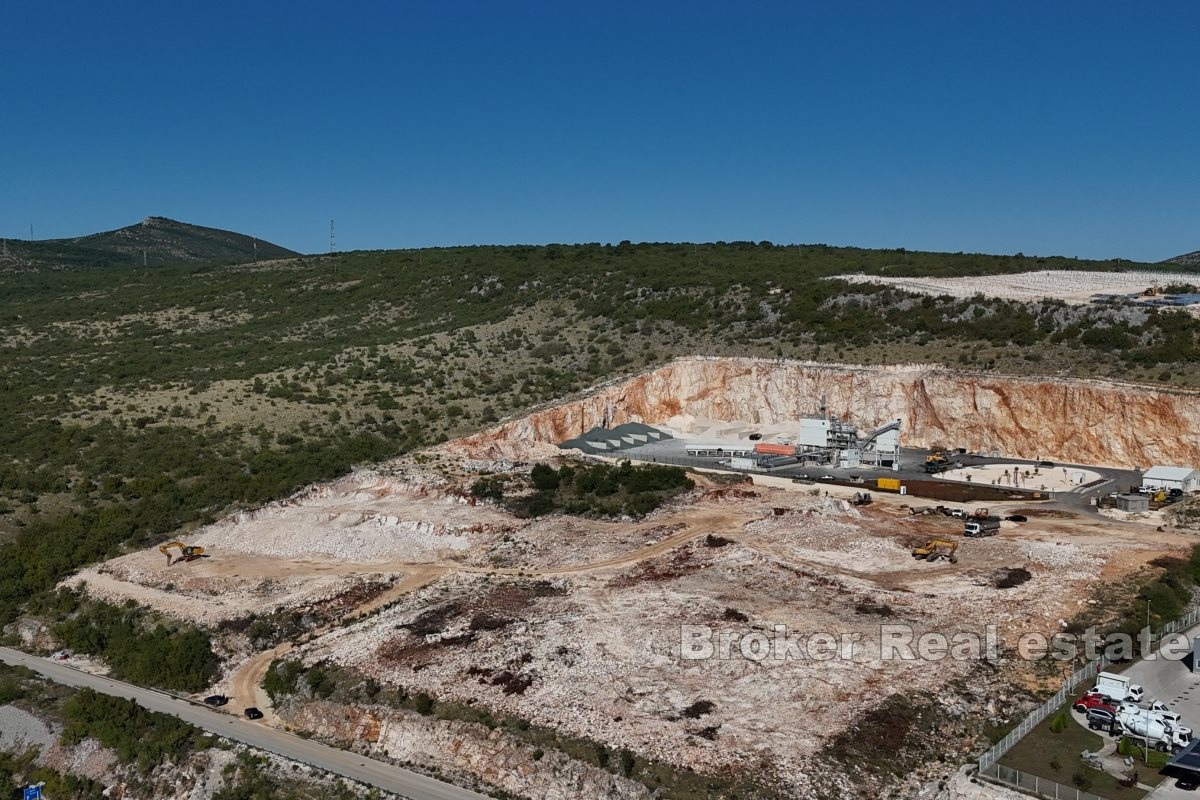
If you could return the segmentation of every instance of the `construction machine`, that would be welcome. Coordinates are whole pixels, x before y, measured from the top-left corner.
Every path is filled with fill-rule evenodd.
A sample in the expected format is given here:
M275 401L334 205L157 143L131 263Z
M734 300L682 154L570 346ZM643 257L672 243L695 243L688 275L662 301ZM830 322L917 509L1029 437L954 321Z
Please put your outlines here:
M958 560L956 553L958 542L933 539L912 550L912 556L917 559L933 562L944 558L956 564Z
M871 504L873 501L869 492L856 492L851 501L853 505L862 506Z
M941 451L936 451L925 458L924 470L926 473L933 474L937 473L949 467L949 460L945 453Z
M167 557L167 565L170 566L172 562L171 548L178 548L181 552L178 561L190 561L201 557L204 553L204 548L200 546L190 546L176 540L160 545L158 549Z

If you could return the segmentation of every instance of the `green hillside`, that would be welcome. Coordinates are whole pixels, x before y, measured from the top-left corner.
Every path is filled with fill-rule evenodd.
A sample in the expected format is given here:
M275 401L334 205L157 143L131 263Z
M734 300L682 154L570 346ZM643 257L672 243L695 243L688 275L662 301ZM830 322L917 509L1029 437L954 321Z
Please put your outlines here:
M9 257L0 256L0 268L61 267L91 267L120 265L153 266L182 263L209 262L242 262L296 256L295 252L274 244L239 233L184 223L162 217L151 216L139 223L119 229L75 238L27 241L10 239L6 245Z
M0 626L78 566L214 518L235 507L255 505L360 465L477 429L498 419L683 354L774 356L866 363L930 362L1007 373L1102 376L1183 386L1200 386L1200 321L1184 313L913 295L894 288L823 279L844 272L926 275L1009 273L1040 269L1115 269L1128 263L745 243L689 244L620 243L363 252L291 259L252 270L206 263L16 271L0 274L0 453Z

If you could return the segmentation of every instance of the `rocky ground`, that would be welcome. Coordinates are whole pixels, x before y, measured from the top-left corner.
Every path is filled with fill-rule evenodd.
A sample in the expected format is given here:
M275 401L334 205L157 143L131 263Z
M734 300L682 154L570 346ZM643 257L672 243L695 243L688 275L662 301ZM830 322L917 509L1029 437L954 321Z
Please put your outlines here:
M830 408L896 401L921 437L985 435L1009 444L1038 426L1015 418L1012 404L1026 398L1062 406L1069 395L1111 394L1111 387L1003 381L958 392L964 379L920 368L863 369L696 359L421 454L365 470L198 530L187 542L205 547L205 558L171 565L154 549L129 554L78 574L70 582L113 602L130 599L215 629L228 661L215 689L251 700L268 712L264 723L291 727L475 785L529 797L640 798L651 784L556 746L536 747L505 729L476 721L414 714L411 708L357 697L340 705L300 690L273 710L261 684L277 658L335 670L351 683L410 698L420 693L460 708L545 729L614 753L632 752L684 774L755 776L789 797L858 796L985 797L969 780L958 794L921 794L952 776L927 774L923 764L961 764L978 752L982 727L1009 721L1062 670L1015 661L1012 646L1025 632L1054 633L1087 609L1097 585L1117 583L1164 553L1184 553L1188 537L1096 516L1013 507L1030 521L1004 524L998 537L963 540L959 521L908 513L907 498L886 496L864 509L852 507L833 486L817 491L791 483L722 485L697 474L696 488L642 519L596 520L557 516L527 520L473 497L469 488L481 474L528 469L530 458L566 458L551 442L600 422L625 419L770 420L796 414L819 386L831 385ZM277 610L312 617L303 634L270 650L256 650L223 625ZM888 624L968 642L954 657L883 658L882 645ZM864 778L839 765L861 729L902 729L907 713L920 720L911 738L880 742L867 757L882 761ZM1130 448L1105 429L1070 440L1088 456L1125 457ZM959 563L914 561L910 550L929 538L957 540ZM716 653L690 659L685 628L710 631ZM1139 389L1122 404L1183 404L1185 396ZM886 759L912 749L908 780L890 779ZM760 639L778 628L801 638L781 641L763 659ZM1003 661L981 666L991 624ZM918 704L898 711L888 704L899 696ZM764 394L775 404L753 410Z
M683 415L767 427L815 413L824 397L829 413L855 422L865 430L900 418L905 446L964 447L973 452L994 452L1021 459L1048 458L1061 462L1130 468L1155 464L1200 464L1200 405L1200 393L1096 380L1039 379L957 371L928 365L862 366L783 360L696 357L680 359L637 376L598 387L586 396L550 407L447 444L443 449L460 457L519 460L549 457L555 445L597 426L637 421L655 425Z

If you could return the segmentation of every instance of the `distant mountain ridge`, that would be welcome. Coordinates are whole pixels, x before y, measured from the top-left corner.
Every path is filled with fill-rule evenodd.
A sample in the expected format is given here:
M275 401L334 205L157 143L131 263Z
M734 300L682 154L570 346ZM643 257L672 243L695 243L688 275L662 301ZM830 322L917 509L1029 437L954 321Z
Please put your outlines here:
M1200 250L1180 255L1162 262L1164 263L1178 264L1185 265L1200 265Z
M137 224L114 230L73 238L28 241L22 240L7 240L6 247L10 260L17 266L75 266L131 264L154 266L173 263L246 261L298 256L296 252L267 241L236 232L195 225L157 216L151 216Z

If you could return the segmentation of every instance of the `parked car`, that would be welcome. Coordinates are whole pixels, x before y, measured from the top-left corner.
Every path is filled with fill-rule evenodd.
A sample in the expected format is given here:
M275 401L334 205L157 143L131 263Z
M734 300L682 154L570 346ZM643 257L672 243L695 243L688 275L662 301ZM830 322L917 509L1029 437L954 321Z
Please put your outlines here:
M1110 708L1105 708L1095 707L1087 710L1086 717L1089 727L1093 730L1109 730L1116 721L1116 712Z
M1186 791L1195 791L1200 785L1200 776L1191 775L1191 776L1180 777L1175 784L1175 788L1176 788Z
M820 476L818 480L825 481L831 481L835 480L835 476L827 474Z
M1004 518L1008 521L1015 522L1026 522L1028 518L1024 515L1014 514Z
M1100 709L1105 711L1115 718L1117 707L1116 703L1109 697L1105 695L1088 693L1078 698L1073 705L1073 709L1081 713L1086 713L1092 709Z
M208 705L213 706L222 706L228 703L228 696L217 694L204 698L203 702Z
M248 719L255 720L263 718L263 713L255 707L249 707L244 710L245 715Z
M965 510L960 508L951 509L949 515L955 518L964 518L968 515Z
M1055 466L1055 462L1044 460L1038 463L1039 468L1040 467L1052 468Z
M748 440L757 441L762 439L762 433L752 433L748 436Z

